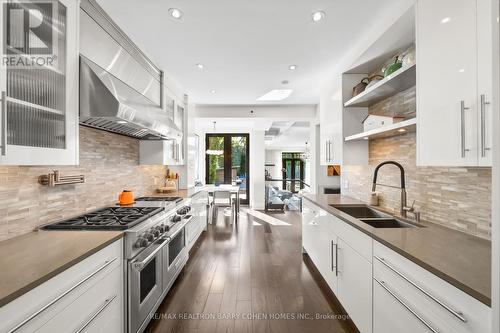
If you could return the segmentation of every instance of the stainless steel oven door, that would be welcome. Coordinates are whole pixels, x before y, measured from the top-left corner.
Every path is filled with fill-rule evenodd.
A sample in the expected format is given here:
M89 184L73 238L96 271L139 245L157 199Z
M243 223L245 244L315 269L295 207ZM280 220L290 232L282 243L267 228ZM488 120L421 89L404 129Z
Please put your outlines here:
M172 235L168 245L164 247L163 254L164 273L163 276L163 290L165 291L169 289L175 280L180 271L185 264L188 258L186 243L185 226L179 230L179 231Z
M163 273L163 250L169 242L165 239L156 241L155 246L151 246L129 262L128 267L128 322L129 332L136 333L142 324L148 317L151 311L161 296L163 291L162 277Z

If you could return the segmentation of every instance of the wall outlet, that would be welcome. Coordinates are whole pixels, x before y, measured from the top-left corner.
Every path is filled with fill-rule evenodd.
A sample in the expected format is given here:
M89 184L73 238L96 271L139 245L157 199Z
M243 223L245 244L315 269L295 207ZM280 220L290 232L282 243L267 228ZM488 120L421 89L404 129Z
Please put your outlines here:
M349 181L348 180L344 180L343 184L344 182L344 189L348 189L349 187Z

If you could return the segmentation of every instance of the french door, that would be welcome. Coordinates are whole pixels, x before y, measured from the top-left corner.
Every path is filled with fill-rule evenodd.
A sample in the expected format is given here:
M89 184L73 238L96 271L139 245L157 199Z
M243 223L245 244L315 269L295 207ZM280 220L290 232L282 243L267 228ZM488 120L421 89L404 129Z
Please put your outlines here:
M212 134L206 134L206 156L205 160L206 164L206 184L235 184L240 186L240 203L244 204L248 204L249 196L249 134Z
M288 180L298 180L304 181L304 161L300 157L301 153L283 153L282 155L283 179ZM298 189L303 189L304 185L302 183L298 184L293 181L283 181L283 189L292 191L294 193L298 192Z

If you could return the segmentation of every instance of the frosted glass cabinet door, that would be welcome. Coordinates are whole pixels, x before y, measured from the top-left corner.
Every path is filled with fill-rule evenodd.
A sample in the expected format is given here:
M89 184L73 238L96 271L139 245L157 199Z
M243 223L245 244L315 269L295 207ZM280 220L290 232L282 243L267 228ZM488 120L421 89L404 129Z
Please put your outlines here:
M477 48L476 25L476 0L417 0L417 31L416 35L417 55L417 138L417 165L468 166L477 165L478 148L477 143Z
M184 127L184 121L185 107L183 103L176 101L174 117L174 122L177 127L185 134ZM184 165L184 161L185 145L186 139L183 135L183 138L179 140L176 140L177 145L176 148L176 164L180 165Z
M0 110L0 164L7 165L70 165L78 164L78 23L79 7L77 1L65 0L49 0L44 2L26 1L20 2L8 1L2 8L2 17L7 17L2 22L1 43L7 65L1 68L0 87L2 98L2 106ZM37 21L37 17L41 17L39 26L32 27L32 23Z

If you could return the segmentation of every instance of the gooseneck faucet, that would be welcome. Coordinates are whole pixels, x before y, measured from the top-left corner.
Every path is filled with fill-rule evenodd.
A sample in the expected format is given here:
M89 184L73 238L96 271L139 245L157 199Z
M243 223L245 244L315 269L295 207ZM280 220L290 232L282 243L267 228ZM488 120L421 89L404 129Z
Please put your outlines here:
M393 161L386 161L381 163L375 168L373 177L372 192L375 192L377 185L382 186L400 189L401 191L401 196L400 213L402 217L407 217L407 199L405 185L405 172L403 167L400 163ZM400 180L400 187L395 186L391 185L381 184L377 183L378 173L379 169L383 166L389 164L397 166L400 171L401 182Z

